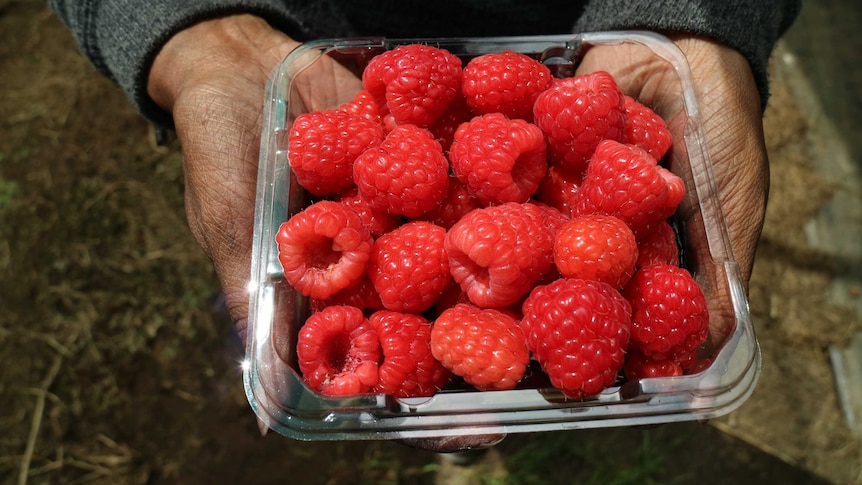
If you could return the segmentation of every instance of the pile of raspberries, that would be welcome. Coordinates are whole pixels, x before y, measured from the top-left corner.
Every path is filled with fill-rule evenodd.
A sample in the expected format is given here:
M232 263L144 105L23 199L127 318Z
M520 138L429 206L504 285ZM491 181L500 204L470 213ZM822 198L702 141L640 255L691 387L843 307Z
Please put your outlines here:
M514 389L525 382L528 369L536 368L568 399L586 399L625 379L680 375L702 366L696 350L707 339L709 319L704 293L680 261L680 246L671 219L685 194L684 181L659 164L673 143L666 123L649 108L623 93L611 74L602 71L556 79L546 65L525 54L509 51L479 55L466 62L443 48L409 43L373 57L362 72L362 90L349 102L334 109L303 113L289 126L289 165L296 180L313 198L310 204L281 225L275 237L286 281L311 301L312 312L300 329L296 349L300 373L307 387L327 397L381 392L398 397L428 396L457 385L483 391Z

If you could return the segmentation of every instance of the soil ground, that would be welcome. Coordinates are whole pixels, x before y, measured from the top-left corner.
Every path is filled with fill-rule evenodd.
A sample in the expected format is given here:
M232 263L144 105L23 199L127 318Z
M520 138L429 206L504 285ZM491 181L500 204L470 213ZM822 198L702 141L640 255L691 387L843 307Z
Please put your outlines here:
M827 177L812 161L819 152L811 141L823 128L821 114L798 100L805 85L789 54L774 66L774 94L765 118L774 188L751 288L751 307L763 352L763 374L753 397L735 413L707 424L688 423L650 428L562 432L511 436L468 467L454 465L436 455L391 442L305 443L270 434L262 438L242 391L238 362L241 352L218 302L219 288L209 263L189 234L184 220L181 157L177 146L155 147L148 124L129 106L123 94L82 59L69 33L41 2L34 0L0 0L0 267L0 483L196 484L213 483L459 483L470 478L476 483L862 483L860 440L843 419L826 350L848 340L861 326L853 308L830 297L837 269L860 261L812 245L805 231L837 194L859 196L849 181Z

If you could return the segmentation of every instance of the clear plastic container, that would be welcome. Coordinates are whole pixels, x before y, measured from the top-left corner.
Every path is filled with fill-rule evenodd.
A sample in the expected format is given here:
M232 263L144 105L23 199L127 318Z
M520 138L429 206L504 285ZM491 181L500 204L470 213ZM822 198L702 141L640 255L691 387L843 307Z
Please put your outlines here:
M733 257L701 125L688 65L681 51L667 38L648 32L624 31L558 36L439 39L338 39L306 43L288 56L276 69L267 86L256 201L248 334L244 375L245 390L251 407L263 423L282 435L304 440L354 440L419 438L640 425L715 418L739 407L752 392L760 372L760 356L737 263ZM403 399L373 394L337 399L323 397L305 387L297 371L295 345L297 334L309 312L308 302L284 281L274 238L279 225L310 202L308 196L292 178L287 159L287 141L291 120L305 111L334 108L353 97L360 88L358 82L343 82L345 72L359 73L371 57L402 44L420 42L442 47L464 59L508 49L531 55L547 64L558 77L572 76L587 49L624 43L643 51L667 68L666 80L679 97L654 108L668 123L675 136L673 149L664 161L685 181L688 191L677 215L685 244L685 266L692 271L707 296L710 314L710 338L700 350L705 369L693 375L625 381L588 400L569 400L540 379L506 391L442 390L432 397Z

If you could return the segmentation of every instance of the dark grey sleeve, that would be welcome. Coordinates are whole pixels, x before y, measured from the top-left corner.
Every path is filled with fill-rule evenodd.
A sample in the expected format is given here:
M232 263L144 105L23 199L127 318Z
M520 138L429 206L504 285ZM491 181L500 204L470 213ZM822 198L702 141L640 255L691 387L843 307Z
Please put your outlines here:
M72 31L82 52L100 72L118 84L126 93L142 114L158 125L172 126L170 115L157 107L146 93L147 78L150 66L157 52L172 35L194 23L209 18L238 13L251 13L263 18L279 29L301 41L311 38L345 35L348 25L331 7L329 1L281 0L208 0L186 1L162 0L48 0L49 5Z
M766 106L769 93L767 70L768 60L776 42L790 26L798 14L801 7L801 0L646 0L642 1L622 0L591 0L576 25L577 32L629 29L646 29L665 33L683 32L711 38L735 49L746 57L751 67L760 92L762 108Z

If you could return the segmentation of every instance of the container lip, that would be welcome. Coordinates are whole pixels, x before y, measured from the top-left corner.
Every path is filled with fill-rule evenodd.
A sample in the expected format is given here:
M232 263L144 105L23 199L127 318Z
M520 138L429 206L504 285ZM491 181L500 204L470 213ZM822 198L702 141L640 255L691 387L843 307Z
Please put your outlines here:
M676 44L662 34L646 31L609 31L542 36L435 38L394 38L378 37L321 39L301 44L274 68L266 87L257 187L249 294L249 317L243 375L244 390L253 412L270 428L291 438L321 440L408 438L637 425L708 419L726 414L740 406L752 393L760 372L760 352L748 312L747 301L732 254L711 166L687 60ZM274 397L261 375L271 371L272 363L259 360L273 344L274 283L272 268L267 262L274 246L276 187L273 177L278 169L278 148L273 135L287 123L289 91L295 76L322 56L334 51L348 53L366 50L389 49L402 44L418 42L439 45L467 45L471 56L498 49L500 45L563 45L574 51L590 46L636 43L647 47L672 65L683 86L683 102L688 118L684 137L703 218L713 221L706 229L717 233L707 239L714 264L722 267L731 295L737 325L714 359L722 363L699 374L677 378L644 379L633 386L611 389L590 404L537 404L542 397L536 390L503 391L524 399L523 404L499 404L492 413L464 405L460 411L448 412L427 404L412 405L410 401L377 396L367 400L376 404L369 409L353 406L304 407L309 394L300 392L294 399L303 401L303 406L290 407ZM621 398L627 392L635 397ZM299 379L291 368L288 373Z

